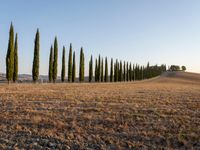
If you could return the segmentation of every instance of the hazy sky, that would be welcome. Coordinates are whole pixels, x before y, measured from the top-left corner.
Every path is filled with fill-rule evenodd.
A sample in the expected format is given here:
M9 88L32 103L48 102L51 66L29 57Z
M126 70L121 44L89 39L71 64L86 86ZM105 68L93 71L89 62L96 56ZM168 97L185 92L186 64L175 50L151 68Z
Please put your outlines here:
M6 0L0 2L0 72L5 72L5 60L8 42L8 36L10 23L13 22L15 31L19 37L19 73L31 73L32 68L32 64L34 44L34 39L37 27L40 29L41 44L40 55L40 74L48 74L48 69L49 53L50 47L57 35L59 44L59 75L61 66L61 52L64 44L67 49L67 57L70 41L73 45L73 48L76 52L77 66L79 62L79 55L80 47L83 46L87 60L92 53L95 58L100 53L101 55L120 59L130 61L134 63L145 64L149 61L152 64L160 64L164 63L168 65L173 64L186 65L188 71L196 72L200 72L200 0L109 0L31 0ZM88 61L86 61L86 66L88 69Z

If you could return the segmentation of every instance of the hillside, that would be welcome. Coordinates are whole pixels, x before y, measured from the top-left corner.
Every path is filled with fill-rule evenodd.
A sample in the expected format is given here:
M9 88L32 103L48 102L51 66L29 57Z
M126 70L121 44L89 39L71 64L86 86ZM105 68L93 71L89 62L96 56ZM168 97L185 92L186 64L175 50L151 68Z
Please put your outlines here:
M150 82L159 83L157 82L164 83L171 83L178 84L176 83L185 84L183 83L188 84L200 84L200 74L196 73L186 72L177 71L179 72L165 72L158 78L159 77L152 79L154 80L149 80Z
M179 72L167 72L153 79L142 81L123 83L95 83L91 84L87 83L61 84L0 84L0 149L24 149L44 149L44 148L57 149L136 149L200 149L200 98L200 75L191 73Z

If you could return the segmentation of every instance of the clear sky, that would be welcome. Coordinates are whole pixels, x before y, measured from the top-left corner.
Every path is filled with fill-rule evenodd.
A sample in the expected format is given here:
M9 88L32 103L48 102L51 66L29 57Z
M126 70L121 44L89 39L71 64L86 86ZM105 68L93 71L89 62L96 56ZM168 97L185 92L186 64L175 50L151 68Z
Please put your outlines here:
M40 29L40 35L41 39L40 44L40 74L48 74L48 69L49 53L50 47L57 35L59 44L59 73L60 75L62 46L65 45L68 53L70 43L74 44L72 49L76 51L77 64L78 66L80 46L83 46L86 58L89 58L92 53L95 58L100 54L106 56L120 59L130 61L134 63L145 64L149 61L152 64L160 64L164 63L168 65L174 64L181 65L185 65L189 71L200 73L200 0L56 0L2 0L0 3L0 72L5 72L5 60L8 42L8 36L10 23L13 22L15 31L19 37L19 73L31 73L32 67L33 52L34 46L34 39L37 27ZM86 61L86 68L88 68L88 61Z

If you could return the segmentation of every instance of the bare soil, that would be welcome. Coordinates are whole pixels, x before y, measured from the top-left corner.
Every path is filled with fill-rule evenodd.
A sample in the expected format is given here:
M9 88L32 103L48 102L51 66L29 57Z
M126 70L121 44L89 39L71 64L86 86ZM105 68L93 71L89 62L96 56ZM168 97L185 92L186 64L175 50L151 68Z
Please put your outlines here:
M122 83L103 83L63 84L13 84L9 85L5 84L0 84L0 149L98 149L166 149L200 149L200 75L197 74L183 73L166 73L159 77L149 80L136 82Z

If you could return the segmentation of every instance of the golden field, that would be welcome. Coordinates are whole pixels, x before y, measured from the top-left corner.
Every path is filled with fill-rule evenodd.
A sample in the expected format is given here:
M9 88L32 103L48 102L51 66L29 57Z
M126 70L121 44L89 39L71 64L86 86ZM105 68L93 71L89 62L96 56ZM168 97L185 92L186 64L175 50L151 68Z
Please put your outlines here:
M171 73L165 73L161 76L150 80L125 83L79 83L71 84L67 83L51 84L0 84L0 149L98 149L187 149L200 149L200 74L177 72Z

